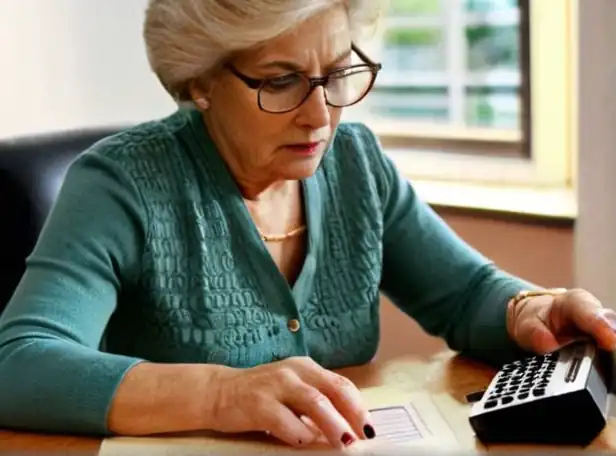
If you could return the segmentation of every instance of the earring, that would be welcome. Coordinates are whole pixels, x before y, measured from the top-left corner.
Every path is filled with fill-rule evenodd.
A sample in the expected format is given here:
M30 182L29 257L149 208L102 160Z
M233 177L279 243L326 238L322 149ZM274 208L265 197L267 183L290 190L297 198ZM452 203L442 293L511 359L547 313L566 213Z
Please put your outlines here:
M198 98L200 99L195 100L195 102L200 109L204 110L204 111L209 109L210 107L210 103L207 99L203 98Z

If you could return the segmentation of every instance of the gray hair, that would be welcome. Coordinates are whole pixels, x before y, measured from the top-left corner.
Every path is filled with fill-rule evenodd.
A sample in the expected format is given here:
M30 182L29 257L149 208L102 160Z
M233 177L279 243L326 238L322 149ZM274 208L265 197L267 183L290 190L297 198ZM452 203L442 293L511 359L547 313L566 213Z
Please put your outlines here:
M316 14L338 4L346 4L353 39L357 40L377 22L383 8L384 0L170 0L150 0L146 11L143 34L150 66L170 95L179 103L190 101L188 85L191 80L208 74L232 53L247 49L276 37Z

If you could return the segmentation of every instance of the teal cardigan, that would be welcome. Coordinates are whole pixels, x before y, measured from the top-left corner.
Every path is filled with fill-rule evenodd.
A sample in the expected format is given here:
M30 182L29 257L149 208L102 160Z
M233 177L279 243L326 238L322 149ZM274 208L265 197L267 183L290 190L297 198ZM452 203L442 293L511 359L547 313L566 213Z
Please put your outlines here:
M518 353L505 328L506 301L529 284L502 272L453 233L415 193L381 149L372 131L360 124L341 124L316 174L303 181L308 231L307 255L297 282L291 287L278 270L256 230L237 187L204 128L197 110L180 110L165 119L145 123L101 141L79 156L70 168L54 208L27 263L27 270L0 322L0 427L63 432L105 434L108 411L116 389L127 371L142 360L164 363L212 363L244 368L293 356L309 356L328 369L365 363L374 357L379 341L379 294L380 290L429 333L444 338L451 348L490 362L506 361ZM300 325L288 325L295 318Z

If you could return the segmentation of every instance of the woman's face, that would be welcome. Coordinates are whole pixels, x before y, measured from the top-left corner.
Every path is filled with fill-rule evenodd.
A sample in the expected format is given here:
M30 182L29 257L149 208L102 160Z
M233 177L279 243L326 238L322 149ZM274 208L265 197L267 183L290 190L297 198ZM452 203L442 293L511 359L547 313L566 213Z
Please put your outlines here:
M318 87L300 107L284 114L275 114L262 111L258 104L258 90L250 88L229 69L223 69L215 78L210 95L210 107L205 116L208 128L235 172L242 174L242 178L254 182L273 182L285 180L299 180L310 176L315 172L340 120L341 109L326 105L322 86ZM350 65L351 39L345 7L336 7L308 20L294 30L267 43L260 48L239 54L230 63L232 68L252 79L276 78L270 94L262 95L262 100L271 107L283 100L277 93L278 88L297 83L297 71L310 77L320 77L338 68Z

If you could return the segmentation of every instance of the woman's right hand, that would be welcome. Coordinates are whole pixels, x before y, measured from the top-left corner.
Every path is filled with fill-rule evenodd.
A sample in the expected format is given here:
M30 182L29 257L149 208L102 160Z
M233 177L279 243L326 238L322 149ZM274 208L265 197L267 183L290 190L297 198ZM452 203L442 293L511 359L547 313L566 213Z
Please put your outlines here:
M281 361L252 368L227 370L221 375L212 416L214 424L208 427L216 432L239 433L257 431L265 432L295 447L304 446L313 442L322 434L336 449L351 445L356 439L374 438L374 429L370 423L369 413L362 403L360 392L350 380L325 369L308 357L294 357Z

